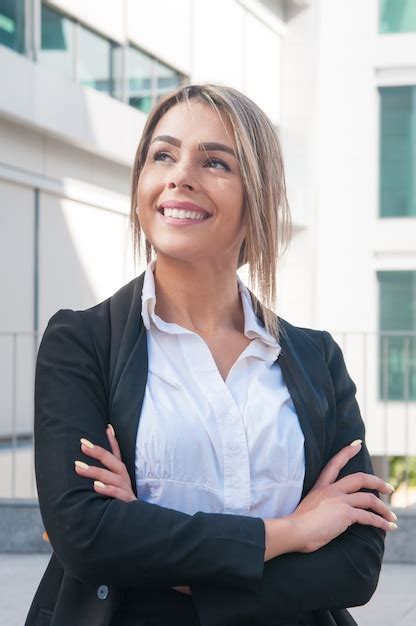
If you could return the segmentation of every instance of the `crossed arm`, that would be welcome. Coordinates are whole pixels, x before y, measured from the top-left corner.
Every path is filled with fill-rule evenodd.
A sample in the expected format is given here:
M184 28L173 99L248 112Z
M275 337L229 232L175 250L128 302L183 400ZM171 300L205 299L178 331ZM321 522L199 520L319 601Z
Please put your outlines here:
M108 417L105 387L90 334L78 312L60 311L52 319L45 333L38 355L35 395L35 456L40 506L46 529L59 560L71 575L87 582L105 582L120 587L189 585L203 625L227 623L241 615L241 624L251 616L264 623L277 617L295 617L303 612L325 608L338 608L366 602L375 589L383 550L383 532L373 527L354 524L345 532L319 549L309 553L292 552L273 557L264 564L267 537L263 520L241 516L200 513L192 516L137 500L126 502L92 488L85 476L74 471L74 460L79 458L79 440L84 437L106 450L111 450L106 433ZM333 377L337 404L337 426L333 449L334 453L358 435L364 439L364 429L355 400L355 387L347 375L339 349L328 335L326 339L327 361ZM366 449L349 462L348 472L372 472ZM217 607L221 606L221 623Z

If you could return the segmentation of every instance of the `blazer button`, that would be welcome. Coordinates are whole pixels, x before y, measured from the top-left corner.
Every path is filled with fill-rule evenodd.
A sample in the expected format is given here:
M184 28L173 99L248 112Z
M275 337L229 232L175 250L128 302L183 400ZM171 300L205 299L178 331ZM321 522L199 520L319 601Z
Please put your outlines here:
M107 598L109 591L108 586L106 585L100 585L97 590L97 596L100 600L104 600Z

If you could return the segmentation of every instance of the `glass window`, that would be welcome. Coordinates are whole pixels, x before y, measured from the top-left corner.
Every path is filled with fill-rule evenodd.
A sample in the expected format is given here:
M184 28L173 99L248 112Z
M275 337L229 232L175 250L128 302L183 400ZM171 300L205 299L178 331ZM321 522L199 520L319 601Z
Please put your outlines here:
M159 98L169 91L177 86L183 79L182 75L178 72L156 60L137 48L130 45L127 51L127 58L126 65L127 71L128 101L130 105L146 113L148 113Z
M416 86L404 86L402 87L386 87L380 89L380 185L380 217L405 216L416 216Z
M182 76L178 72L159 62L158 61L156 66L157 84L157 98L159 98L167 92L171 90L180 84L182 80Z
M25 3L24 0L0 0L0 44L8 47L23 54L25 50L25 45L24 40L25 36L24 7Z
M78 33L78 77L79 81L82 85L92 87L113 96L116 89L115 79L116 53L118 46L109 40L80 25Z
M415 0L381 0L380 5L380 33L393 33L416 32L416 4Z
M378 272L379 286L380 331L395 331L395 335L381 335L380 344L380 398L394 400L416 400L416 337L407 335L405 331L416 331L416 271Z
M41 15L41 49L39 52L39 62L59 72L61 75L71 79L74 77L74 25L73 21L43 5L42 4Z
M127 88L128 101L130 105L146 113L150 111L153 103L152 96L152 83L153 59L133 46L129 46L127 50L126 60Z

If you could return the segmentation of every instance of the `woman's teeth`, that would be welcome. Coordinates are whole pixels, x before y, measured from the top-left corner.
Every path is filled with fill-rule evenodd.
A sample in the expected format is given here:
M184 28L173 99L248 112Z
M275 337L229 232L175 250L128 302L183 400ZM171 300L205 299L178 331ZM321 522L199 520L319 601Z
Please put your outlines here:
M180 209L170 208L164 208L163 212L165 217L170 217L178 219L188 219L201 220L206 217L206 213L196 211L192 211Z

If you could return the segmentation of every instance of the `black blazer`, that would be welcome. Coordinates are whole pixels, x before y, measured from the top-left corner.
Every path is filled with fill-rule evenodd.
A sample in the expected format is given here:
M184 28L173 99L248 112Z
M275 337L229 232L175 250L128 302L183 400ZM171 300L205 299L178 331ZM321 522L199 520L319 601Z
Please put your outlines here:
M79 442L81 436L109 449L105 427L112 423L135 490L135 443L148 370L146 331L140 316L143 273L102 303L83 311L60 310L51 318L43 336L37 359L35 389L35 463L41 514L54 552L30 607L25 626L102 626L120 623L113 615L131 603L143 608L144 616L155 607L170 606L171 624L211 626L283 623L313 611L320 626L356 624L344 607L367 603L376 588L382 560L384 533L371 527L356 524L326 546L311 554L289 553L264 563L264 523L260 518L199 512L192 516L140 500L126 503L94 493L91 482L74 473L74 459L83 458ZM326 462L341 448L357 438L364 439L364 427L355 398L355 386L347 372L341 351L328 332L295 327L282 319L279 362L305 436L306 471L302 497L308 493ZM340 474L358 471L373 472L365 446ZM170 587L189 584L193 597L182 595ZM168 626L165 617L159 623Z

